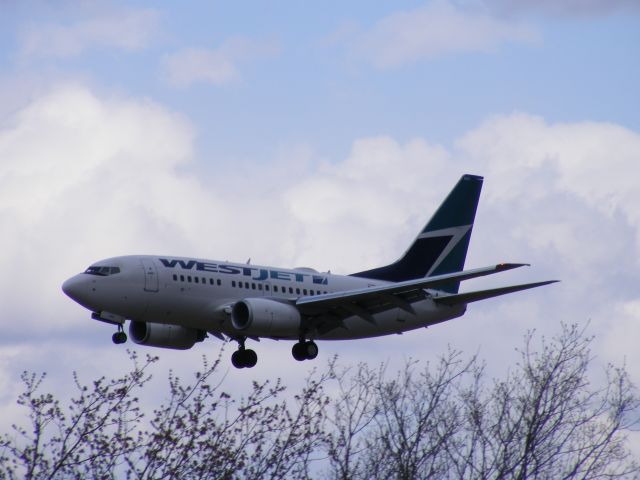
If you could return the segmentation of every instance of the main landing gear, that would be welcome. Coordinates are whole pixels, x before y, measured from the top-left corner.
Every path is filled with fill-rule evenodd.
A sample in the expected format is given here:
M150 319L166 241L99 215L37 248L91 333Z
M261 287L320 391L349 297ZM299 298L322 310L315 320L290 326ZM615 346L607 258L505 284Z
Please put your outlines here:
M318 354L318 348L315 342L311 341L306 341L302 340L292 346L292 354L294 358L298 361L311 360L316 358Z
M231 359L233 366L240 369L243 368L251 368L255 366L257 362L257 355L254 350L245 348L245 343L246 337L235 338L237 339L239 345L237 350L232 354ZM311 360L317 357L319 350L315 342L302 339L292 347L292 356L298 361Z
M112 339L113 343L116 344L122 344L126 342L127 340L127 336L125 332L123 330L123 326L122 324L118 324L118 330L117 332L113 334Z
M239 348L233 353L231 358L233 366L237 368L251 368L255 366L257 362L257 355L254 350L245 348L245 338L241 338L238 340Z

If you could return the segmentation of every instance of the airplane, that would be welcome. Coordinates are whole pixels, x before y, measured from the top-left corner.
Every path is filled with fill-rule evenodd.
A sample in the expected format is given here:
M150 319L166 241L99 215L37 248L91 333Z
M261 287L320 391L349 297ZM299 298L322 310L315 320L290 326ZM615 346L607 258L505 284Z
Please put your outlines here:
M460 282L529 265L520 263L501 263L487 267L463 270L484 177L465 174L457 183L403 255L392 264L346 275L324 273L308 268L282 268L181 257L148 255L122 256L99 261L64 282L62 289L66 295L90 311L93 319L117 326L111 341L120 345L128 340L123 326L129 320L129 335L136 344L173 349L189 349L210 335L225 341L237 341L238 347L230 357L235 368L251 368L257 364L257 353L246 346L246 341L264 338L295 341L291 355L299 361L315 359L319 353L316 341L358 339L401 333L463 316L469 303L557 282L553 280L459 293Z

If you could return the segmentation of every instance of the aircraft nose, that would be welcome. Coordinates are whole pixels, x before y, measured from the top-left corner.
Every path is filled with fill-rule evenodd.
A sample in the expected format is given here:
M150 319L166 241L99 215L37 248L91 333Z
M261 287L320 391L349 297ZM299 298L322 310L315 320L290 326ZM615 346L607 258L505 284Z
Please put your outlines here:
M63 283L62 288L63 292L72 299L81 304L86 299L88 292L88 286L84 279L77 275L70 278Z

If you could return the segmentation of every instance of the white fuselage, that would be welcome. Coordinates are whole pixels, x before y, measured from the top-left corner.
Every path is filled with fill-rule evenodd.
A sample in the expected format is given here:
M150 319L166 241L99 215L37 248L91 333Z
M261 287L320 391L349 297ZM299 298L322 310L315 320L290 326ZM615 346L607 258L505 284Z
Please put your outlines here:
M103 265L119 268L119 273L106 275L86 273L78 274L65 282L65 291L72 292L75 301L94 312L104 312L132 320L153 323L177 325L235 337L241 334L231 324L231 307L241 299L262 297L292 302L301 297L318 296L344 291L390 284L384 281L316 272L310 269L287 269L178 257L145 255L116 257L93 264L95 269ZM306 337L310 339L333 340L371 337L401 332L431 325L463 315L467 305L449 306L435 303L431 298L438 295L438 291L424 290L429 295L425 299L412 303L413 313L399 307L373 314L374 321L354 314L345 318L339 327L326 332L310 331ZM294 336L281 337L296 340Z

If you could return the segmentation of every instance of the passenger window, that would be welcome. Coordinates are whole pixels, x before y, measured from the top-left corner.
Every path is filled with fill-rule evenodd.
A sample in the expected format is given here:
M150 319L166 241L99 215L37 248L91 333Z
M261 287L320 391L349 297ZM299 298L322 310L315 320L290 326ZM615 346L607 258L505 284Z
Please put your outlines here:
M173 280L176 281L177 281L177 274L173 274Z
M185 279L184 275L180 275L180 281L184 282L185 280Z
M258 290L262 290L262 284L258 284Z
M248 289L250 288L249 283L250 282L245 282L245 288Z
M220 279L217 279L217 285L220 286L221 286L221 282L222 283Z
M293 288L291 287L289 287L289 293L292 294L293 294Z
M190 284L192 282L192 278L191 276L187 276L187 279Z
M306 295L307 295L307 290L305 289L303 289L303 294Z
M234 279L231 283L232 285L232 287L236 287L236 283Z
M270 288L268 284L265 285L265 290L268 291L270 290Z
M254 291L256 289L256 285L257 284L253 283L252 282L251 287Z
M314 295L314 291L312 290L310 290L310 295L313 296Z

